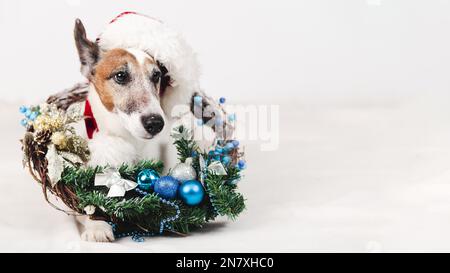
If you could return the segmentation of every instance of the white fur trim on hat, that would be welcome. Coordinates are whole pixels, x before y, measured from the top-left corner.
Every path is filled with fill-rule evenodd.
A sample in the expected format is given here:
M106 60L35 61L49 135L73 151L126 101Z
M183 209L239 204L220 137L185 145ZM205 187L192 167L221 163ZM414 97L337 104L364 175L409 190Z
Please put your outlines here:
M146 52L165 65L168 70L174 85L180 88L192 91L199 89L199 79L200 73L196 55L184 39L181 34L166 25L160 21L144 15L132 12L126 12L113 19L96 41L102 50L109 50L115 48L132 48L139 49Z

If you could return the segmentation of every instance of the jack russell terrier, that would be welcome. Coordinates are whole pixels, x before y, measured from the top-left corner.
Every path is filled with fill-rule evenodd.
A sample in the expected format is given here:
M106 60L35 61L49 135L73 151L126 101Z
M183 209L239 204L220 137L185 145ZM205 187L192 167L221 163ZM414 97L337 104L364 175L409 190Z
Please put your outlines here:
M167 166L173 165L176 153L169 137L170 129L174 121L179 120L188 113L191 120L194 116L210 126L217 133L221 133L223 139L231 134L232 126L225 122L219 126L211 120L219 116L223 117L225 113L218 103L203 94L199 87L199 66L193 51L180 34L153 18L132 12L126 12L115 18L95 41L88 40L83 23L77 19L75 24L74 37L81 64L81 72L89 82L85 84L78 84L74 89L63 92L50 98L49 102L55 103L64 108L68 97L78 96L80 101L86 100L85 105L86 124L91 158L89 165L108 165L117 167L124 163L132 163L142 159L159 157L164 160ZM111 226L103 221L91 220L86 216L76 218L84 227L81 237L87 241L106 242L115 240ZM196 111L193 100L197 96L202 96L203 102L200 111ZM170 148L166 157L161 153L162 148Z

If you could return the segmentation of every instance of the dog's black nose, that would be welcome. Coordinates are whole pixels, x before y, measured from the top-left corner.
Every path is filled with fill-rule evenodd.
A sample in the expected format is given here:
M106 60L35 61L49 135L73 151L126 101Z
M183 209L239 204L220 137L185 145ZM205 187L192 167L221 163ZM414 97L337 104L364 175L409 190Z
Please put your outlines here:
M164 125L164 121L161 115L152 114L147 116L142 116L141 119L143 125L146 131L153 136L154 135L158 134L163 129Z

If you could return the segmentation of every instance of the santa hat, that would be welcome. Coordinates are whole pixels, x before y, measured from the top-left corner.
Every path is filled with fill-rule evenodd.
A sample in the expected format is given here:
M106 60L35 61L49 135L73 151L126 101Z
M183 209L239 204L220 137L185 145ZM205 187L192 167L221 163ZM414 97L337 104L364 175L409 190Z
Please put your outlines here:
M145 15L134 12L124 12L111 21L97 39L97 42L101 49L107 50L115 48L133 48L142 50L149 54L156 60L162 63L168 70L168 74L172 79L171 85L187 90L197 90L200 75L198 62L194 52L184 39L180 33L170 28L161 21Z

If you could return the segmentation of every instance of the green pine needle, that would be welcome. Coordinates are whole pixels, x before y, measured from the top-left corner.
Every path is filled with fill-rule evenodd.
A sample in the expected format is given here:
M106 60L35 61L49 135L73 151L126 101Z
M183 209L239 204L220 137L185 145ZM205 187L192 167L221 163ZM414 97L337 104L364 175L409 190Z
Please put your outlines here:
M209 173L205 181L206 188L212 204L216 210L219 215L226 216L233 220L245 209L245 200L242 194L235 192L235 186L224 183L223 177L213 174Z

